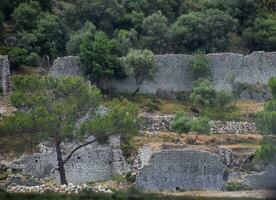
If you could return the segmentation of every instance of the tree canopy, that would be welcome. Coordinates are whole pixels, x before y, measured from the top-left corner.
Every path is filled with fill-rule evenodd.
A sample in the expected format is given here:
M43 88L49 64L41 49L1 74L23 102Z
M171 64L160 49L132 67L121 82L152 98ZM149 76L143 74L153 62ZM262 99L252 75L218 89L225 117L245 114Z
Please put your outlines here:
M137 110L134 105L126 101L119 102L115 101L111 103L107 106L107 113L100 114L99 107L101 100L101 96L100 92L95 86L91 86L89 82L79 77L67 77L55 78L47 76L37 76L33 75L29 76L13 76L14 93L13 91L11 98L12 105L18 108L18 111L13 115L5 118L0 124L0 134L16 134L27 135L32 138L41 141L49 140L53 142L56 150L61 183L67 184L64 166L67 162L77 150L96 141L104 142L111 134L121 134L123 138L127 138L137 133L138 127L136 118ZM61 143L69 139L78 139L84 141L84 136L88 136L92 134L95 137L89 141L85 141L65 156L61 152Z

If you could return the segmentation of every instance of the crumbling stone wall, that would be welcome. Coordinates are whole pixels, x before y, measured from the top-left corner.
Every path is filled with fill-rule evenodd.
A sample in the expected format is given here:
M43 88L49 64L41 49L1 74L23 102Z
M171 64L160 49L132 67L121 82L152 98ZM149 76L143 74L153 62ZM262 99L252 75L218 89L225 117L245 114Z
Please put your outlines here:
M103 145L96 143L92 145L89 145L77 151L70 160L66 163L65 168L67 181L74 184L78 184L85 183L89 181L101 181L110 179L114 174L120 174L129 170L129 168L124 159L120 147L120 137L111 136L107 145ZM59 182L59 175L57 170L57 166L56 153L54 149L50 147L45 147L43 152L37 154L31 155L26 155L14 162L22 167L22 174L29 175L38 178L50 178ZM65 156L76 144L63 144L63 152Z
M0 79L2 92L4 96L8 95L11 89L10 83L11 85L10 74L10 66L8 58L8 56L1 56L0 54Z
M246 56L238 53L218 53L208 54L207 56L211 58L211 69L213 76L214 83L217 89L227 89L230 87L227 80L230 76L234 75L237 81L245 82L251 84L261 83L266 84L269 78L276 75L276 52L268 52L258 51ZM156 55L155 58L158 69L153 82L144 82L141 86L140 93L156 94L158 91L167 92L179 92L188 91L192 88L193 82L190 75L187 71L188 63L192 59L193 55L175 54L168 54L166 55ZM50 71L50 74L57 75L82 75L82 71L80 67L80 61L78 57L74 56L66 56L68 57L59 58L55 61L53 66ZM136 88L134 77L129 77L122 80L111 79L102 83L103 88L116 92L121 92L132 93Z
M78 75L82 76L83 74L83 73L80 66L81 66L80 58L77 56L67 56L65 57L57 58L54 62L52 67L50 69L49 74L57 77L65 75Z
M135 183L137 187L145 189L151 189L155 190L164 189L172 189L195 190L221 190L225 182L225 171L226 167L220 160L219 156L210 153L206 151L185 149L181 150L163 150L156 153L152 155L150 160L148 164L143 167L139 172Z
M215 86L218 89L228 89L229 85L227 81L228 77L234 75L237 81L245 82L251 84L262 83L266 84L269 78L276 75L276 52L255 52L247 56L237 53L219 53L207 54L211 59L211 69ZM140 93L156 94L160 90L170 92L179 92L191 90L192 84L191 77L187 71L188 64L193 56L189 55L178 55L170 54L168 55L158 55L154 57L158 66L158 71L153 82L144 82L141 86ZM134 79L130 77L124 80L115 80L113 79L106 83L104 88L119 92L133 92L136 88Z

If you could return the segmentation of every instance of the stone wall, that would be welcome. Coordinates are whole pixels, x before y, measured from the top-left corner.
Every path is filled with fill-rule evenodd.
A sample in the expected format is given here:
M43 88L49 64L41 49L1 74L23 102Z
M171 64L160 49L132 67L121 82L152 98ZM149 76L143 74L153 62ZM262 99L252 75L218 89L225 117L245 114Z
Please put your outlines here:
M211 131L211 133L222 134L241 134L256 133L258 132L255 123L251 122L233 121L223 121L225 122L218 120L214 121L210 121ZM174 119L175 115L158 114L142 113L140 116L142 117L143 121L141 128L144 131L149 134L157 134L160 132L173 131L171 130L170 129L170 122Z
M66 163L65 168L67 181L71 183L78 184L85 183L89 181L101 181L110 179L113 175L122 173L128 171L128 167L122 155L122 152L120 148L120 137L110 137L109 143L105 145L101 145L97 143L82 148L76 152L70 160ZM44 146L43 152L37 154L31 155L26 155L13 163L22 166L22 170L23 174L32 176L38 178L50 178L59 182L59 175L57 170L57 166L56 153L53 148ZM64 156L77 144L64 144L63 149Z
M49 72L51 76L52 75L58 77L58 76L69 75L83 75L83 73L80 66L81 65L80 58L77 56L67 56L65 57L57 58L54 62L52 67L51 67Z
M135 183L139 188L156 190L163 189L172 189L195 190L221 190L225 182L224 178L225 172L226 167L220 160L219 156L210 153L206 151L184 149L182 150L163 150L152 155L150 160L148 164L143 167L139 172Z
M251 84L262 83L267 84L268 78L276 75L276 52L266 52L258 51L246 56L238 53L219 53L207 54L211 59L211 68L215 85L217 89L226 89L230 87L227 81L228 76L234 75L237 81L245 82ZM192 86L192 81L187 69L188 64L193 55L171 54L165 55L156 55L155 58L158 69L153 82L144 82L141 86L140 93L156 94L158 91L175 92L181 92L190 90ZM57 75L81 75L80 62L79 58L75 56L69 56L56 59L53 66L50 71L50 74ZM132 93L136 88L134 78L130 77L122 80L116 80L114 79L106 81L102 84L102 88L116 92L121 92Z
M8 58L8 56L1 56L0 54L0 76L1 88L4 96L8 95L11 89L10 83L11 85L10 74L10 66Z
M276 75L276 52L255 52L246 56L236 53L221 53L207 54L211 59L211 68L214 82L217 89L226 89L230 87L226 79L231 75L234 75L237 81L245 82L251 84L262 83L266 84L269 78ZM180 92L190 90L192 86L192 81L187 69L188 64L192 57L191 55L156 55L155 59L158 66L158 71L153 82L146 82L141 85L140 93L156 94L160 90L170 92ZM104 85L104 88L118 92L133 92L135 89L135 83L133 78L128 78L124 80L111 80Z

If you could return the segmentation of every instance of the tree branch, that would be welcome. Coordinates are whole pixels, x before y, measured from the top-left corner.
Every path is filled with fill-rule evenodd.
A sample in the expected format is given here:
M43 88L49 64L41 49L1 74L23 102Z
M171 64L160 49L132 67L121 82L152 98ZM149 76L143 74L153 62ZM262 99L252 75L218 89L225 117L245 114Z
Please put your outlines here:
M74 149L68 154L64 160L64 164L66 164L67 161L72 157L74 153L83 147L87 146L88 145L93 143L99 139L100 138L96 138L83 144L79 146Z

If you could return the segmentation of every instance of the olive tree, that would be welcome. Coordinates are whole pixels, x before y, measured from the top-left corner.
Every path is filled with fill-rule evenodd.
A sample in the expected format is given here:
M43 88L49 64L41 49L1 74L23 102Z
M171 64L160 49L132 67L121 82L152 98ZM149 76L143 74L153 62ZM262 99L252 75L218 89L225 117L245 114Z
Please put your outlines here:
M126 71L128 75L130 75L134 76L136 85L136 90L133 92L132 97L133 97L138 93L140 89L140 85L145 81L153 81L155 72L156 73L157 68L155 64L154 55L150 50L135 50L131 49L127 56L123 58L123 62L126 68Z
M21 135L25 134L34 139L41 141L50 141L54 144L58 163L58 168L61 184L67 184L66 176L65 165L71 158L75 152L84 147L97 141L106 142L109 135L118 134L120 133L123 138L137 133L137 123L136 118L137 110L134 105L126 101L121 102L116 101L108 105L107 113L98 112L101 98L100 92L95 86L91 86L90 83L79 77L66 77L56 78L45 76L32 76L13 76L13 81L14 91L11 97L11 103L19 109L15 114L4 119L0 125L0 134L6 134L17 133ZM63 155L61 147L62 142L69 139L77 139L84 142L72 150L69 154ZM84 140L85 136L91 135L95 136L90 141Z

